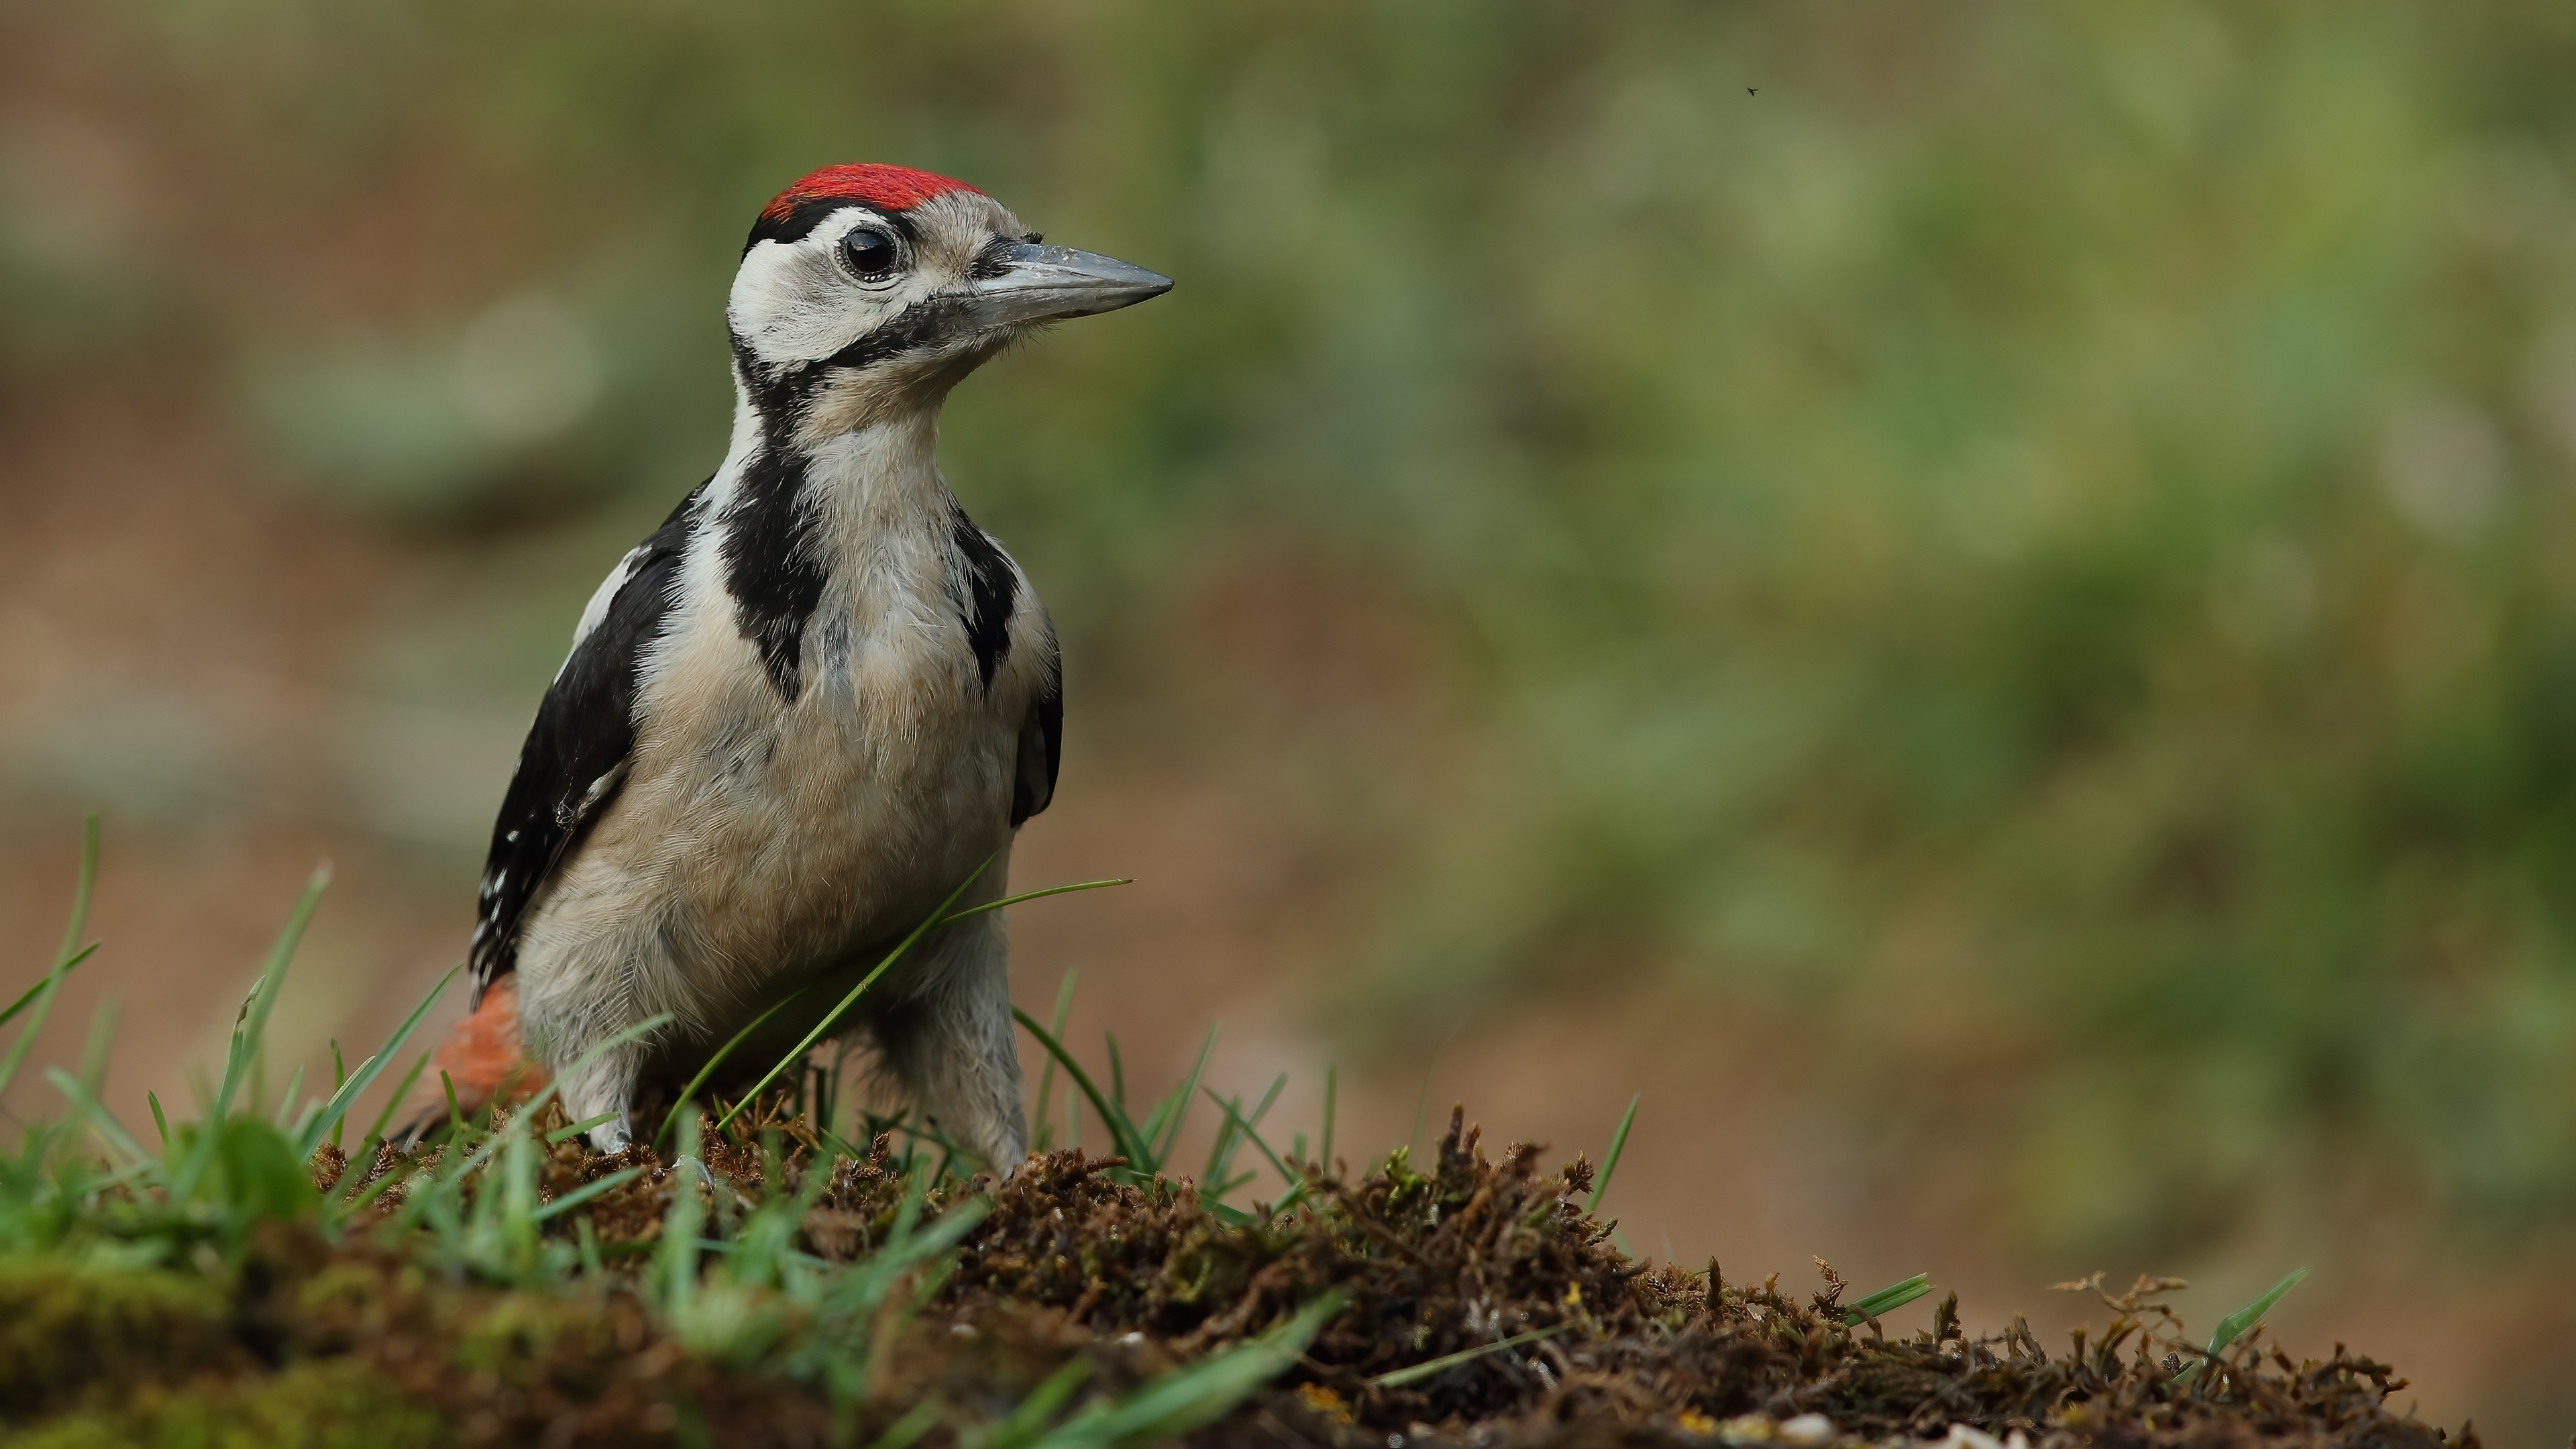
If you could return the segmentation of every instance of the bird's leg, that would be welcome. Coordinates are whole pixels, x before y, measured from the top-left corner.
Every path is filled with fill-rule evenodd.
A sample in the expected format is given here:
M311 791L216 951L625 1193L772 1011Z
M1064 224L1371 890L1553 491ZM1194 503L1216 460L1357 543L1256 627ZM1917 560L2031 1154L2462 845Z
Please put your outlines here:
M985 913L945 930L932 946L915 996L879 1018L875 1031L884 1061L936 1130L961 1146L983 1155L997 1172L1010 1173L1026 1155L1027 1133L1007 977L1006 944L999 913Z
M626 974L616 969L617 955L606 952L562 954L534 970L523 965L519 990L522 1028L528 1050L556 1076L564 1109L575 1122L611 1113L606 1121L585 1131L593 1150L612 1154L631 1144L635 1129L631 1114L645 1045L631 1038L601 1051L597 1048L649 1014L633 1001L630 991L616 989Z
M631 1101L635 1067L621 1052L611 1051L563 1081L562 1094L566 1111L576 1123L606 1113L616 1114L585 1132L593 1151L606 1155L622 1151L632 1142Z

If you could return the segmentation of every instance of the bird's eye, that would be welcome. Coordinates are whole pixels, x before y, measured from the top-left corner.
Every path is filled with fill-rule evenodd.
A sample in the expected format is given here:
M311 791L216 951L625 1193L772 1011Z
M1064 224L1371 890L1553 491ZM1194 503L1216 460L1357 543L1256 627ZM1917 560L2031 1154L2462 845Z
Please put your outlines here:
M845 235L840 244L842 255L854 273L863 279L874 280L882 278L894 271L898 258L896 241L885 232L871 227L859 227Z

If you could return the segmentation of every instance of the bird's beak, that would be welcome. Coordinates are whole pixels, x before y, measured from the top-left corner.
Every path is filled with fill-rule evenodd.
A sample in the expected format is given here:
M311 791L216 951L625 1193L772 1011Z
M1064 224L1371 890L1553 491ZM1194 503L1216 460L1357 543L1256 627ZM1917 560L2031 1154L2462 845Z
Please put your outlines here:
M1009 243L991 248L984 257L987 270L996 263L1003 269L974 283L966 298L970 314L984 328L1031 323L1108 312L1158 296L1173 287L1172 279L1109 257L1062 247Z

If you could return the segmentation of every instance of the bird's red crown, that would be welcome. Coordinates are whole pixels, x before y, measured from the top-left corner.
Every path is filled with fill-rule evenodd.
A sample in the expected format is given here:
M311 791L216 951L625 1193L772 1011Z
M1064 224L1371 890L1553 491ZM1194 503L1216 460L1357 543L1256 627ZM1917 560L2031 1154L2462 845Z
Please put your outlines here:
M905 167L875 163L851 163L824 167L808 174L777 195L760 213L765 220L783 221L801 204L819 200L847 200L861 202L886 211L900 211L950 191L982 194L979 189L961 181Z

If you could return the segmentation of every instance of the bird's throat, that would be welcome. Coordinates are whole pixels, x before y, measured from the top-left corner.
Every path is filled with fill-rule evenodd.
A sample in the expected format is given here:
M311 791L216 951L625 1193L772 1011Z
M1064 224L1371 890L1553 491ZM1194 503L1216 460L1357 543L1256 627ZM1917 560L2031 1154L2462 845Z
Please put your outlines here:
M936 467L936 406L908 410L853 430L817 436L812 428L762 416L747 397L735 433L738 456L728 460L726 494L716 505L725 580L743 636L757 648L770 681L785 699L795 700L804 685L804 634L831 577L864 575L891 557L943 549L960 511Z

